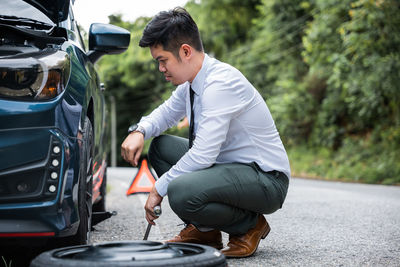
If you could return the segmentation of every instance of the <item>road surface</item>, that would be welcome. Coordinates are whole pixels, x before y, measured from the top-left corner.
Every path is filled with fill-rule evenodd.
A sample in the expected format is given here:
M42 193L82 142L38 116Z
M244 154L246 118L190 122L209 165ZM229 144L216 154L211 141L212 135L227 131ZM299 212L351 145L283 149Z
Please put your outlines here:
M228 266L400 266L400 187L332 182L291 178L287 198L282 209L266 217L271 227L271 231L265 240L261 241L259 248L253 257L241 259L228 259ZM95 226L92 238L93 243L123 240L142 240L147 224L144 218L144 204L147 198L147 194L125 195L137 171L137 168L108 168L108 175L109 192L107 198L107 209L111 211L116 210L119 214ZM183 227L182 223L169 207L167 199L162 202L163 215L156 222L158 226L152 227L148 240L160 241L168 239L178 233ZM224 244L226 245L228 236L223 234Z

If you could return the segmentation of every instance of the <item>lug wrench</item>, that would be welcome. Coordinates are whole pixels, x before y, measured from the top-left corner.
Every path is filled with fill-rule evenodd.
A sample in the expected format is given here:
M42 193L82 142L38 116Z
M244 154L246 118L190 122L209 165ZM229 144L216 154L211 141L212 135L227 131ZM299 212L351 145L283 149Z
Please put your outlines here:
M151 229L152 224L148 223L148 224L143 240L147 240ZM154 208L154 212L157 217L159 217L160 216L162 212L161 211L161 207L159 206L155 206Z

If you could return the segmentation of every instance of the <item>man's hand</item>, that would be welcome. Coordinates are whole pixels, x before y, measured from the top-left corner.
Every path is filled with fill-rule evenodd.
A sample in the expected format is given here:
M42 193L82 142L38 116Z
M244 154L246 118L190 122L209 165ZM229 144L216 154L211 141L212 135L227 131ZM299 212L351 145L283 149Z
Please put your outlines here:
M138 165L138 162L144 146L144 137L142 133L138 132L133 132L128 135L124 141L121 146L121 155L123 159L131 164L131 165L136 166Z
M146 202L145 207L144 206L146 213L146 219L150 224L155 225L154 220L158 218L159 217L154 214L154 207L156 206L160 206L161 203L163 199L158 193L154 185L153 187Z

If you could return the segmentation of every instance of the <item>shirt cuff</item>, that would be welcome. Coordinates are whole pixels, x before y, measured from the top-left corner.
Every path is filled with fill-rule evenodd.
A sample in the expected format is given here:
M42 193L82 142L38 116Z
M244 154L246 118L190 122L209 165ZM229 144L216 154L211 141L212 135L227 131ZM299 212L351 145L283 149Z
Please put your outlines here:
M166 195L167 195L168 184L169 184L167 180L163 174L155 183L155 187L159 195L163 197Z
M152 125L149 123L145 121L141 121L143 122L140 122L137 124L144 128L145 132L145 136L144 137L145 140L149 139L151 137L151 133Z

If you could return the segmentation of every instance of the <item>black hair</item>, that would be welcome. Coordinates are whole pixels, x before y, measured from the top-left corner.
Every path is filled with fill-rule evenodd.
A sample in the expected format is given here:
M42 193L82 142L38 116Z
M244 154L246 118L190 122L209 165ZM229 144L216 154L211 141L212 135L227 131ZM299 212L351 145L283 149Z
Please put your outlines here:
M150 47L160 45L162 45L163 49L172 52L179 60L179 50L182 44L187 44L199 51L203 51L203 47L198 28L196 24L188 12L183 7L177 7L168 11L163 11L157 14L146 26L139 44L140 47Z

